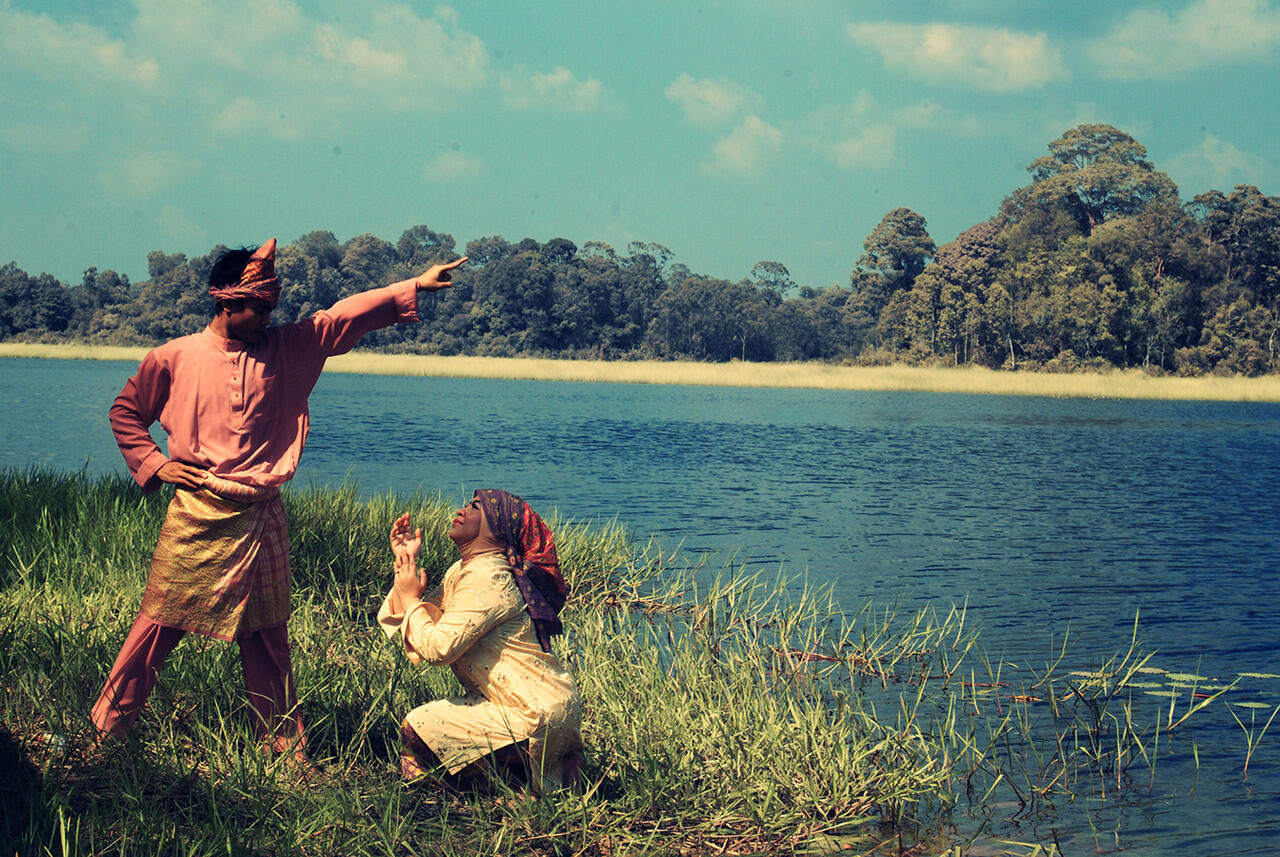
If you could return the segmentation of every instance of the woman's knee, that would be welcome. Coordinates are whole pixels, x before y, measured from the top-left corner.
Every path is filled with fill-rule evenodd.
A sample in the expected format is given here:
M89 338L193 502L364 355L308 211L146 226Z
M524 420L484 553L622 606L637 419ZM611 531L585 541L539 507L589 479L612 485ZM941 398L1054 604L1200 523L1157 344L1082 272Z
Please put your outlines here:
M439 761L430 747L421 737L407 720L402 722L400 732L400 738L402 746L424 760L438 764Z
M442 763L430 747L407 721L402 722L400 732L400 738L402 749L402 771L412 771L415 775L426 773L439 772L442 767ZM412 760L416 764L408 766L404 764L406 757Z

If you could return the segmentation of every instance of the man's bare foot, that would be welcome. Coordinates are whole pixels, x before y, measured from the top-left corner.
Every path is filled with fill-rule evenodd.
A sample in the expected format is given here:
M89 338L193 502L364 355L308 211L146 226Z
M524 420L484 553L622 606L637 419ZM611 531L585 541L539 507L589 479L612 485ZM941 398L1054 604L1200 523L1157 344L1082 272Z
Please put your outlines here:
M277 757L278 761L299 776L300 780L309 780L318 774L318 770L307 754L305 738L301 737L290 738L285 736L276 736L275 738L264 742L261 746L263 752L270 756Z

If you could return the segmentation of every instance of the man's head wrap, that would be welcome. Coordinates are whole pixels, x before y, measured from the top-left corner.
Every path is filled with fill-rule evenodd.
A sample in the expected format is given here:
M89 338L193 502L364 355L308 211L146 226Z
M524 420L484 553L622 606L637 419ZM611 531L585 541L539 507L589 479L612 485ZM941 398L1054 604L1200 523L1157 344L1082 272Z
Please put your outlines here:
M519 497L498 489L482 489L475 492L475 497L496 540L503 546L513 575L523 597L541 646L547 652L551 652L550 639L564 630L558 614L566 602L568 591L559 564L552 533L539 516Z
M216 300L234 300L257 299L276 304L281 289L274 269L276 238L271 238L252 254L236 283L210 287L209 292Z

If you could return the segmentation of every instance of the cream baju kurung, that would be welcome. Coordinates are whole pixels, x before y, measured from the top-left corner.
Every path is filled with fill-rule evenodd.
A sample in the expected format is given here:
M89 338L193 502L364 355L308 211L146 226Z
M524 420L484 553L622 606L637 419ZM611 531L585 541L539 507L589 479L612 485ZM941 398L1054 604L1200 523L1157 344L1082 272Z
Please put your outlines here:
M536 788L545 791L562 785L562 758L568 753L580 750L581 705L572 677L555 656L542 650L505 556L495 551L452 565L443 578L438 598L420 605L405 615L394 608L391 592L385 599L378 617L384 633L391 639L400 634L410 661L450 666L467 692L466 696L435 700L412 710L405 719L451 773L507 745L526 740ZM438 619L432 619L432 606L442 611Z

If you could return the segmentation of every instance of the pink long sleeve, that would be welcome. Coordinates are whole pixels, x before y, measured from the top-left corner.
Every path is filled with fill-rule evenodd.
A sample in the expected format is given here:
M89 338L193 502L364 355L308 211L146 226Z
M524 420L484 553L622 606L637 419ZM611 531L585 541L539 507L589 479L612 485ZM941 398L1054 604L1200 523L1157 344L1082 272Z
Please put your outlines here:
M130 472L146 492L156 490L160 484L154 473L170 459L201 467L229 480L265 488L287 482L295 473L309 429L308 398L329 356L348 352L366 332L396 323L417 321L416 288L411 281L350 296L306 320L270 328L261 342L251 345L217 336L211 329L171 341L150 352L110 408L110 422ZM152 440L148 429L158 420L168 436L168 458Z
M145 357L135 375L131 377L110 408L109 418L112 429L129 470L139 485L149 492L158 489L160 482L154 475L168 460L150 434L149 427L160 418L161 410L169 396L170 376L168 369L157 360L153 351Z

